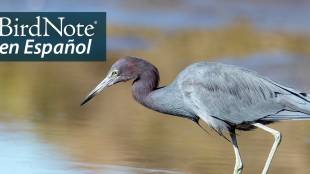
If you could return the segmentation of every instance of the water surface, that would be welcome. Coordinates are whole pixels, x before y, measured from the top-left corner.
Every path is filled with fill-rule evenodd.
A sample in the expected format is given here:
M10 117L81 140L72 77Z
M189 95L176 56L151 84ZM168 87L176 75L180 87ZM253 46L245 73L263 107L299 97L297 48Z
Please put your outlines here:
M284 84L306 91L310 89L309 70L310 64L309 9L309 1L242 1L213 0L179 1L145 1L140 0L126 1L122 0L110 1L48 1L41 0L14 1L3 0L0 11L107 11L107 21L108 47L107 62L0 62L0 69L0 154L0 174L15 173L27 174L40 173L75 173L79 174L98 173L126 174L135 173L232 173L235 161L235 157L232 144L219 136L204 123L201 124L210 132L211 136L207 134L192 121L182 118L160 114L143 107L133 100L131 93L131 81L118 84L103 91L93 99L81 107L80 103L89 92L103 80L113 63L121 57L131 55L143 58L153 63L159 70L161 78L160 86L169 85L186 66L201 61L216 61L244 67L258 72ZM306 174L310 172L310 121L284 121L271 127L282 132L283 140L274 158L269 173L283 173ZM261 173L274 140L272 135L262 130L239 132L238 141L244 165L244 173Z

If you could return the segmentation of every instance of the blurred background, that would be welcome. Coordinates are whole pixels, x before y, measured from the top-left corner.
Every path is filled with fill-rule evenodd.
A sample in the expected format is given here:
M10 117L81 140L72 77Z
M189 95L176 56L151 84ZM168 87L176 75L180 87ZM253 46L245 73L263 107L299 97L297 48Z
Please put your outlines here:
M310 1L304 0L176 0L110 0L1 0L0 12L107 12L107 62L0 62L0 173L31 174L86 174L107 173L112 174L157 173L233 173L235 158L232 144L219 136L205 124L201 122L211 135L207 134L192 121L177 117L162 114L146 109L133 100L131 93L131 81L118 84L103 91L83 107L79 106L86 95L103 80L113 63L122 57L130 55L142 58L154 64L159 70L161 77L160 86L169 85L181 70L193 63L203 61L214 61L238 65L258 72L284 84L306 91L310 89ZM269 173L278 174L288 173L301 174L310 173L310 121L283 121L282 123L269 126L282 132L283 140L273 160ZM272 135L262 130L239 132L238 141L244 167L243 173L261 173L274 140Z

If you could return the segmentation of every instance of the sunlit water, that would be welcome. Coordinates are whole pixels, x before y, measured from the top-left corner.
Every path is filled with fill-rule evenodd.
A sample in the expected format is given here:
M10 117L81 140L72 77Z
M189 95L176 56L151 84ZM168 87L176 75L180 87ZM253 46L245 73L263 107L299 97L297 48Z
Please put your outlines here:
M180 71L190 64L199 61L217 61L244 67L258 72L284 84L306 91L310 89L310 74L309 43L307 34L299 35L301 32L308 33L310 28L310 5L308 1L284 1L280 3L265 1L233 1L219 0L173 1L146 1L142 0L126 1L73 1L29 1L3 1L0 7L0 11L107 11L108 26L117 26L121 28L154 28L168 32L161 35L150 34L142 37L139 30L124 31L121 35L115 35L112 28L108 34L107 47L108 51L107 62L68 63L4 62L0 63L0 174L7 174L55 174L86 174L109 173L114 174L141 173L232 173L235 161L232 144L219 136L204 123L201 124L210 132L211 136L207 134L194 123L186 119L160 114L138 105L131 97L131 82L118 84L105 90L81 108L80 103L84 98L106 75L111 65L121 56L132 55L136 56L149 55L144 58L153 63L159 68L161 79L161 87L172 82ZM270 126L282 132L283 139L272 163L269 173L281 174L285 173L304 174L310 173L310 121L286 121ZM238 141L244 165L244 173L261 173L273 142L273 136L261 129L249 132L239 132ZM249 21L253 28L246 26L228 28L224 26L244 20ZM203 53L210 47L217 50L214 54ZM251 42L243 37L243 33L250 37L258 35ZM212 40L211 46L207 40L213 35L219 35ZM199 52L198 45L204 50ZM216 33L218 26L221 33ZM284 31L294 35L283 34ZM256 38L262 39L257 43ZM177 32L184 29L184 33Z
M43 142L38 138L33 129L33 125L25 123L0 123L0 146L1 150L0 161L1 165L0 169L0 173L8 173L25 174L58 173L62 174L69 173L78 173L69 168L73 166L64 156L56 152L55 146L49 143Z
M143 173L179 173L166 170L149 169L130 167L113 165L93 164L75 162L75 159L69 157L57 151L57 146L41 140L35 133L34 125L26 123L0 123L0 147L1 151L0 160L1 165L0 169L0 173L7 174L13 173L16 174L66 174L93 173L104 173L115 174L122 173L126 174Z

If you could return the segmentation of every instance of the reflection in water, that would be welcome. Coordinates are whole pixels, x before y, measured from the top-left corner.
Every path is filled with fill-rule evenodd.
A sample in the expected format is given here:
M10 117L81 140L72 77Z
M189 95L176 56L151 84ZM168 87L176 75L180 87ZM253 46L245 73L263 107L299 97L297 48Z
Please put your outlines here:
M62 156L55 151L55 146L40 141L36 135L33 131L33 125L24 123L0 123L0 146L1 150L0 161L1 164L0 171L1 174L7 174L11 173L22 174L31 174L54 173L64 174L77 173L81 173L71 170L72 164L68 163Z
M161 77L161 87L170 84L184 67L199 61L220 61L249 68L278 81L297 88L310 89L309 71L310 39L308 34L295 31L309 31L309 2L302 0L297 2L288 0L276 2L262 0L258 1L197 0L193 1L149 1L136 0L128 2L123 0L109 1L58 1L48 1L41 7L41 11L107 11L108 28L107 29L109 49L106 62L0 62L0 164L0 173L114 173L231 173L235 162L235 157L232 145L212 131L210 136L189 120L150 111L134 102L131 95L131 82L118 84L105 90L83 107L79 106L84 97L105 77L112 64L121 57L128 55L141 57L153 63L159 70ZM284 121L280 124L270 125L283 133L283 140L276 154L270 169L269 173L284 173L305 174L310 173L310 121ZM245 167L243 173L261 173L273 142L273 136L261 129L249 132L240 132L238 138L241 154ZM25 1L16 0L1 4L0 11L25 11ZM207 124L201 123L209 131ZM272 29L274 30L261 30L257 28ZM282 32L290 29L289 33Z
M1 165L0 172L2 174L7 174L11 173L18 174L63 174L69 174L88 173L91 171L98 173L108 173L115 174L120 173L124 174L147 173L178 173L165 170L147 169L130 167L111 165L91 164L75 162L75 160L63 155L57 152L57 147L54 145L39 140L34 133L33 125L26 123L0 123L0 146L1 150L0 161Z

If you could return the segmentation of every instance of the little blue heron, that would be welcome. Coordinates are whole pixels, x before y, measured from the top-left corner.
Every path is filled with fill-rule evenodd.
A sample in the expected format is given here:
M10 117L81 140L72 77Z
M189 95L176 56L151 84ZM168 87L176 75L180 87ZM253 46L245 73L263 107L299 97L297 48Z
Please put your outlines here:
M262 173L267 173L273 157L281 141L281 133L264 125L276 122L280 120L303 120L310 119L310 98L308 94L286 86L274 81L255 72L243 68L225 64L212 62L202 62L193 64L184 69L177 77L173 83L167 86L158 88L159 78L159 73L156 67L147 61L136 57L127 56L120 59L113 65L107 76L84 100L81 105L86 103L104 89L119 82L123 82L134 79L132 86L132 94L134 99L140 104L148 108L161 113L187 118L193 121L199 125L199 119L203 120L220 135L226 137L221 133L226 130L231 136L236 158L234 173L239 174L242 172L243 166L237 143L235 130L250 130L258 127L274 135L275 141L272 148Z

